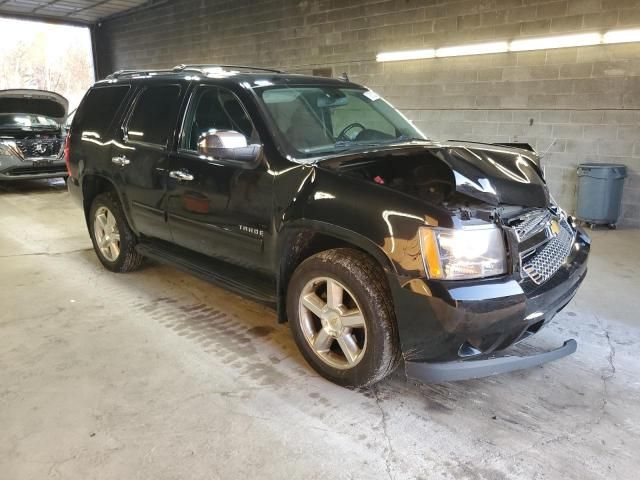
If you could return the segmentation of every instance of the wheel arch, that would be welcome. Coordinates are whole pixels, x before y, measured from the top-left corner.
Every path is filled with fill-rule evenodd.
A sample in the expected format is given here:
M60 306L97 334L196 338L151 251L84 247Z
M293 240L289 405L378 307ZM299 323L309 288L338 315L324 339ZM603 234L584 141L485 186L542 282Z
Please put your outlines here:
M111 179L103 175L90 173L82 176L82 194L83 208L87 225L89 224L89 214L93 201L99 194L107 192L113 192L117 197L120 202L128 224L131 228L132 223L127 205L119 190Z
M289 225L281 235L283 238L279 245L277 258L280 259L277 272L277 285L278 301L277 310L279 323L287 322L286 311L286 294L290 278L297 267L306 259L320 252L337 248L351 248L367 254L383 271L388 276L396 271L391 260L381 248L369 239L353 231L340 227L322 222L313 221Z

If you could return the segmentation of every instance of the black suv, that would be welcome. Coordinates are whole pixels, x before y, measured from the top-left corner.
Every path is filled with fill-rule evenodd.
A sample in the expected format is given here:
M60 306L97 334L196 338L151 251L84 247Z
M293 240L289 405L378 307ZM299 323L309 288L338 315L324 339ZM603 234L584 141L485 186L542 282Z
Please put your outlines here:
M118 72L95 84L87 93L72 122L66 156L70 176L67 187L83 206L91 239L102 265L115 272L128 272L140 266L144 256L167 262L276 308L280 322L289 321L295 341L309 364L323 376L344 386L366 386L385 378L403 360L408 377L434 382L479 377L540 364L574 352L577 343L570 339L557 349L526 356L507 356L500 351L534 334L570 301L585 276L590 240L550 198L536 153L524 149L456 141L430 141L407 119L373 91L348 81L288 74L251 67L184 65L168 70Z

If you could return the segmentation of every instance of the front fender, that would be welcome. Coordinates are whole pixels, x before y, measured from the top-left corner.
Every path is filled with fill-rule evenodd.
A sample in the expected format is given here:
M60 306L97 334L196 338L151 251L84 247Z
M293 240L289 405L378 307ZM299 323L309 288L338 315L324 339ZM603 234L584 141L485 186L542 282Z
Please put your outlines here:
M352 245L357 248L367 253L375 259L381 266L386 273L396 273L397 271L392 260L382 248L365 236L352 230L334 224L312 219L301 218L287 223L284 230L281 235L281 251L286 250L291 247L292 239L305 232L309 232L321 234Z
M414 278L424 275L424 268L420 249L419 228L424 225L441 226L449 226L452 220L450 213L440 208L432 207L420 200L395 190L331 171L318 168L303 198L297 199L304 204L299 210L307 222L314 222L320 228L329 229L349 242L361 242L363 249L379 260L388 272L394 273L401 277Z

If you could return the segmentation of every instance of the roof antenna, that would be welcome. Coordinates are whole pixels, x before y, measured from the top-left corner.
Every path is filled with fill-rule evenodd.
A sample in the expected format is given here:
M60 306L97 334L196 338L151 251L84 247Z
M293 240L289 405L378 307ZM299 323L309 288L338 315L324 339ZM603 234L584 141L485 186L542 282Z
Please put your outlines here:
M339 78L339 80L340 80L344 82L349 82L349 80L348 76L346 72L343 72Z

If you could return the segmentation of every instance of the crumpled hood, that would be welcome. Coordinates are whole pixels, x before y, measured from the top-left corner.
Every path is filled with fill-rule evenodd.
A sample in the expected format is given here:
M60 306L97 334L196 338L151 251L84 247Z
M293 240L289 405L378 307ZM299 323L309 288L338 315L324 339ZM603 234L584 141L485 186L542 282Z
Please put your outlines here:
M0 90L0 113L17 113L41 115L54 119L60 123L64 122L66 118L68 110L68 100L62 96L54 92L30 89L16 89L12 90Z
M326 167L371 180L375 182L436 203L441 199L433 193L440 189L444 190L440 194L444 202L447 187L461 194L491 205L509 205L539 208L548 206L549 194L539 166L539 159L535 153L524 150L485 144L458 142L432 143L420 142L386 147L350 155L330 158L319 162L319 167Z

